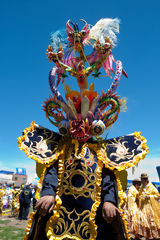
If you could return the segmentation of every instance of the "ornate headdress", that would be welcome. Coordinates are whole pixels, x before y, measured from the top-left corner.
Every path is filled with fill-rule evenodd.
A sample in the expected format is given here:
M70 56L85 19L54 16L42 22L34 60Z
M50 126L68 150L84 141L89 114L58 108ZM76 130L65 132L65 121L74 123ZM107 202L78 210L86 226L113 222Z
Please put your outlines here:
M60 32L57 32L52 35L53 48L51 44L47 50L47 54L49 61L53 61L56 65L51 70L49 74L49 82L53 95L49 97L49 99L45 101L45 105L43 107L47 117L51 123L58 127L61 135L69 134L71 137L80 141L84 141L93 136L101 135L105 129L112 125L117 119L120 109L121 102L119 98L115 93L122 75L123 74L127 77L125 71L123 70L121 61L115 61L115 60L112 54L112 49L116 41L116 34L119 30L119 19L101 19L91 29L89 24L83 20L80 20L86 23L80 32L77 23L73 23L69 20L66 25L66 32L68 36L68 45L64 44L66 42ZM108 90L103 92L100 97L94 89L94 83L91 83L88 88L88 77L91 76L95 78L101 77L100 68L103 67L108 76L111 77L111 71L114 75L113 82ZM65 101L58 89L57 89L60 82L64 83L68 76L68 74L70 78L75 77L77 81L80 91L71 90L67 84L66 86ZM89 55L85 54L84 47L86 45L91 45L93 50ZM64 53L63 47L68 46L67 50ZM113 69L113 63L115 63L115 72ZM54 52L57 45L58 51Z

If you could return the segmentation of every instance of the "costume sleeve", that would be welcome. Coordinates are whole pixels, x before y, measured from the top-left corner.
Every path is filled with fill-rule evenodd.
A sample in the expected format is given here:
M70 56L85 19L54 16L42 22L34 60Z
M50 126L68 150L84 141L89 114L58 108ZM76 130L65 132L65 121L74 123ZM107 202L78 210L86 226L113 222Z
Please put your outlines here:
M57 173L57 169L56 167L52 165L52 166L47 169L43 180L42 188L40 196L42 197L47 195L51 195L55 196L55 192L57 187L58 187L58 180Z
M102 202L111 202L115 205L117 205L117 187L115 177L113 172L108 169L103 169L102 178Z

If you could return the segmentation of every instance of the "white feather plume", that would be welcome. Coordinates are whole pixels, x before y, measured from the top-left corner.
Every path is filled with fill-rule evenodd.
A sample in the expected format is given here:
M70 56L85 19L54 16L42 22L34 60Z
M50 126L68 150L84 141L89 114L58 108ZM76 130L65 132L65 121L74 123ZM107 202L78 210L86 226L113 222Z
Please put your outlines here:
M119 33L119 26L120 20L117 18L113 19L109 18L105 18L101 19L91 28L90 33L90 38L92 39L99 40L102 45L105 43L105 38L108 36L113 45L114 46L117 41L117 38L116 33Z

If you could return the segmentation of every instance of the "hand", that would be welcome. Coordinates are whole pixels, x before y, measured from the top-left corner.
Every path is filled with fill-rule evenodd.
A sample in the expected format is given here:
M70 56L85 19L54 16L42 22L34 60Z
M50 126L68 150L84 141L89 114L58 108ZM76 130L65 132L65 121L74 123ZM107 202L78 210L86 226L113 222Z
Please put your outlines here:
M102 215L104 219L105 219L107 223L111 223L113 221L117 214L118 212L120 215L120 210L116 207L115 206L113 203L109 202L104 202L102 209Z
M43 216L45 216L47 213L48 211L50 214L53 209L55 204L55 197L51 195L46 195L48 196L44 196L42 197L37 201L35 209L39 209L39 214Z

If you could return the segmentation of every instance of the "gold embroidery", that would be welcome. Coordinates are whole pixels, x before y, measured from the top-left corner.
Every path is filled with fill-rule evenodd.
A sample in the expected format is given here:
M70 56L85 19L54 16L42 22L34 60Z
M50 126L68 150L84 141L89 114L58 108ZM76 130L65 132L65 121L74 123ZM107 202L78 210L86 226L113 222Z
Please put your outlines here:
M61 152L60 148L58 151L59 145L60 146L63 144L61 143L60 142L58 147L58 145L56 141L54 141L54 132L51 132L50 130L50 136L48 136L47 132L48 131L44 129L43 132L46 137L44 140L42 136L39 136L40 142L33 141L35 145L34 146L32 141L30 146L28 146L24 143L30 140L29 139L27 135L29 132L31 137L32 135L33 137L33 132L35 131L36 127L36 125L34 121L31 123L31 126L27 128L23 131L24 133L24 135L20 137L18 137L18 145L21 150L25 150L24 151L26 155L39 163L45 164L52 163L53 163L54 159L55 161L61 153ZM55 144L54 149L53 151L50 150L46 144L53 143ZM47 155L49 152L51 156L49 158ZM54 154L53 152L54 150Z
M133 158L135 154L133 149L131 153L129 150L130 149L125 147L125 143L127 143L127 141L123 141L121 144L120 140L121 142L121 138L117 139L119 140L114 139L115 142L112 144L109 145L111 146L115 146L116 148L116 152L110 154L112 155L109 156L116 156L116 158L115 162L119 161L120 160L128 158L127 159Z
M94 173L92 168L87 164L87 161L85 157L82 157L82 159L73 158L72 161L74 161L70 164L68 164L68 161L71 160L71 156L68 157L70 158L66 160L64 164L64 170L62 178L62 186L60 191L60 195L64 194L63 193L67 195L73 195L76 200L80 195L86 198L87 198L91 197L94 202L95 195L95 191L96 179L95 173ZM76 186L74 182L75 177L77 177L80 179L79 186ZM89 152L91 158L93 161L93 156L91 152ZM94 162L96 166L97 163ZM79 167L80 165L80 169Z
M89 224L88 220L90 212L89 210L85 210L80 213L77 213L75 208L71 211L68 211L65 207L61 206L59 213L60 216L57 222L58 223L50 223L50 232L46 235L48 236L50 240L52 239L56 239L59 240L68 238L71 239L80 240L89 239L90 231ZM65 219L66 217L67 215L67 219Z
M136 166L140 160L145 158L146 154L150 151L148 151L148 146L146 144L147 141L146 140L141 134L140 132L135 132L134 135L135 138L134 143L136 144L137 141L141 141L140 146L139 144L138 149L141 149L141 152L133 156L133 159L132 157L130 161L128 158L128 161L124 162L122 160L122 163L118 163L118 164L110 160L107 156L107 144L103 142L102 141L102 146L101 151L103 158L103 162L105 166L111 170L118 169L116 170L121 171L127 169L127 168ZM127 158L127 156L125 157Z
M96 239L97 233L97 227L95 223L95 219L96 211L100 203L101 199L101 175L103 164L101 161L97 167L97 163L95 163L95 174L92 168L88 166L85 159L83 155L86 151L87 144L84 151L83 147L81 151L77 157L82 156L81 160L78 158L74 158L73 164L68 165L68 158L64 162L65 156L63 155L64 159L61 160L61 164L59 167L61 170L58 178L59 180L59 185L57 193L58 197L62 196L63 193L73 195L76 200L79 196L83 196L86 198L90 197L94 203L92 207L91 211L87 210L82 211L81 213L77 213L75 208L70 211L60 204L59 205L59 209L55 206L54 210L54 214L49 220L46 228L47 232L47 236L50 240L57 239L72 239L79 240L88 239L92 240ZM75 188L72 183L72 179L77 173L83 178L85 178L84 183L85 187ZM81 169L77 169L78 172L76 172L76 167L78 167L78 164L81 164ZM71 186L68 193L67 191L69 182ZM67 154L69 151L71 156L71 150L67 148ZM94 154L89 151L89 154L93 155ZM72 214L75 214L73 218L72 220ZM65 215L67 216L65 221L64 219ZM74 190L77 190L76 194ZM94 160L94 158L91 159Z

